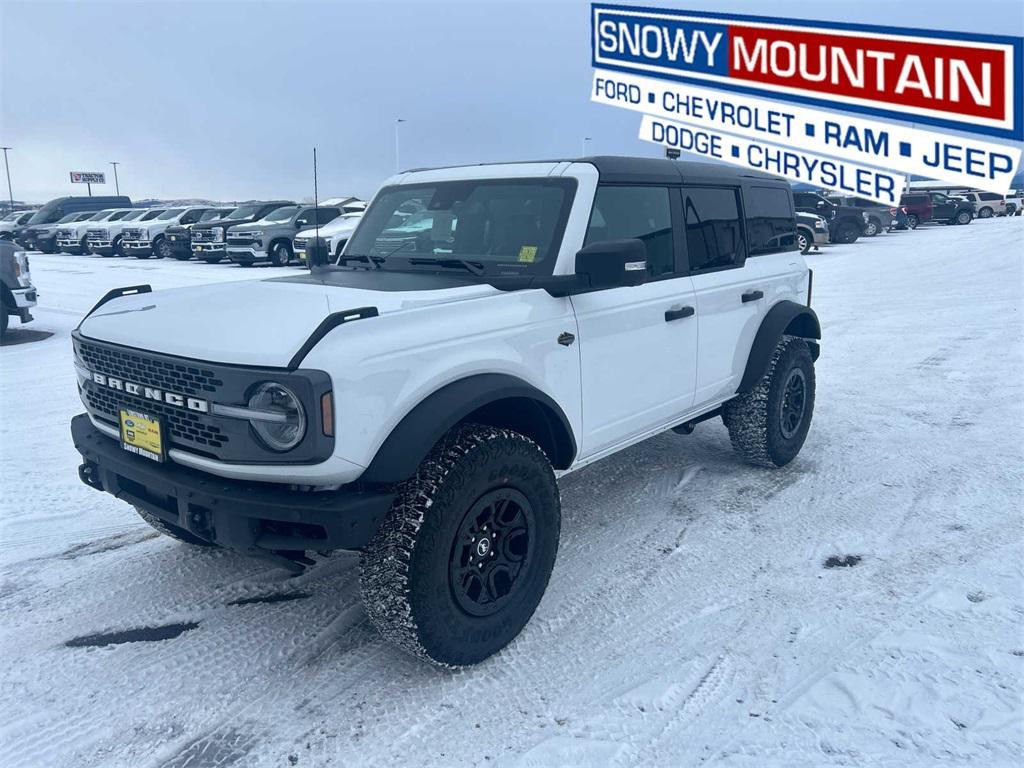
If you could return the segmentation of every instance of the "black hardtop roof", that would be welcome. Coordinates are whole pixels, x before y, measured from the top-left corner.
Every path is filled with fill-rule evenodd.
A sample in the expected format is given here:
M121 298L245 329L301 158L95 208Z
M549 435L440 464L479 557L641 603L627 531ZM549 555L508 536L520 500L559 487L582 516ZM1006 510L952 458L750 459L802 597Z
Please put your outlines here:
M746 169L715 163L626 156L604 155L583 157L484 163L475 164L479 166L536 163L587 163L597 167L601 182L618 183L674 184L696 181L721 183L726 182L749 181L772 182L789 185L787 181L777 176ZM444 167L426 168L414 168L404 172L436 171ZM448 168L471 167L463 164L452 166L443 166Z

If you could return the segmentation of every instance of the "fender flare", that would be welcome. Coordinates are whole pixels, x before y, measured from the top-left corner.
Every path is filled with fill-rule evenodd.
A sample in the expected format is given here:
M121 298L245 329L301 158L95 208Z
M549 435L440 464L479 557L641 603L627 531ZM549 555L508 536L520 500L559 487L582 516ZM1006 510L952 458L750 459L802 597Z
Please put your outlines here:
M528 410L532 405L535 414L544 414L540 421L549 433L538 443L549 442L549 457L557 469L567 468L575 457L577 448L574 434L565 414L555 401L535 387L511 375L494 373L472 375L444 386L429 395L406 414L381 445L360 480L372 483L397 483L412 477L424 458L443 435L474 412L504 400L515 400Z
M743 376L737 390L737 394L751 391L767 369L773 352L784 335L792 335L815 340L811 345L812 358L816 360L820 351L817 342L821 337L820 323L815 313L810 307L787 300L783 300L771 307L761 324L754 339Z

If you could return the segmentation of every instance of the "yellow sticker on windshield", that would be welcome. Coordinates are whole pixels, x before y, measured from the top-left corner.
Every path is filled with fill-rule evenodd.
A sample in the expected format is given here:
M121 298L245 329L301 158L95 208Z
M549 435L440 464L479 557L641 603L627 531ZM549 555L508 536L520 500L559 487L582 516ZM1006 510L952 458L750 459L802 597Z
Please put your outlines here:
M535 246L522 246L519 252L518 259L519 263L534 263L538 248Z

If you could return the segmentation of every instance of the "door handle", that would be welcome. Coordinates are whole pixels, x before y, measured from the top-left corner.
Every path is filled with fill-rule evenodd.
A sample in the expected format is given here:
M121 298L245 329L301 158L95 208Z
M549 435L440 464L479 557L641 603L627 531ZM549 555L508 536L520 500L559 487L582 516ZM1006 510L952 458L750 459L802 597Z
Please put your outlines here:
M745 303L758 300L764 297L763 291L759 290L754 290L742 294L742 302Z
M692 306L685 306L677 309L670 309L666 311L664 316L666 322L670 322L692 316L696 313Z

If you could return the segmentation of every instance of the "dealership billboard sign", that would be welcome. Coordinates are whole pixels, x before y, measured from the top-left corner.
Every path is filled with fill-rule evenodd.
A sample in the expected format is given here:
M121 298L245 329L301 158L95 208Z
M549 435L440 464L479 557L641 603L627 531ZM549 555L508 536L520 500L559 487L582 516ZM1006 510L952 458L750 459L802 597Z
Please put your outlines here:
M687 151L890 204L896 203L909 173L1004 194L1022 158L1019 147L932 130L930 126L1018 141L1024 139L1022 115L1023 40L1016 38L611 5L595 3L591 15L592 64L595 68L590 100L643 113L640 138L676 150Z
M70 172L71 183L98 184L105 184L105 174L101 172Z

